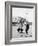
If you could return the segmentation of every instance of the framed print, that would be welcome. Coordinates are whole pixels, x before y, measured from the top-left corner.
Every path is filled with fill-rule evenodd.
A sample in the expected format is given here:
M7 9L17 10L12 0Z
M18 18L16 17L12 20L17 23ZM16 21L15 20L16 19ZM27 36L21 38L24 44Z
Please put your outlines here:
M37 42L37 4L36 3L32 3L18 2L14 2L9 1L5 2L5 44L15 44L28 43L33 43Z

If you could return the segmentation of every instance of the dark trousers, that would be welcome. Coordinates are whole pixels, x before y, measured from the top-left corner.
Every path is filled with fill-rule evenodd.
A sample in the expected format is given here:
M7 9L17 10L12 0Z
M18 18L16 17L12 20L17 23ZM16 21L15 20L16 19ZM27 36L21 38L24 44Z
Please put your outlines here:
M26 25L26 31L25 29L26 33L27 34L28 34L29 26L29 24Z

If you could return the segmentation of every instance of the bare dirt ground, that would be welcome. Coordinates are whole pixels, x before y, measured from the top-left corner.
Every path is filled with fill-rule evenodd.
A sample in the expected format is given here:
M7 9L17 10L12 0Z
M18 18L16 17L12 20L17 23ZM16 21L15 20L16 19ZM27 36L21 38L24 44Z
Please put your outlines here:
M23 33L20 33L16 30L19 28L19 24L18 26L12 26L12 37L15 38L19 38L23 37L21 38L28 37L32 37L32 27L31 25L28 31L28 33L27 35L25 31L26 27L25 26L21 27L23 28Z

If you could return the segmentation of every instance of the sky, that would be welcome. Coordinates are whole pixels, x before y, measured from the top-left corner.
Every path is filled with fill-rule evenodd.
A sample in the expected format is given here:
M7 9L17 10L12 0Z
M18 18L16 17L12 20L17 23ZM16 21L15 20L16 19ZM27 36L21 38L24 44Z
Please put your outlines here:
M32 9L28 8L18 8L14 7L13 9L12 7L12 18L15 17L13 18L20 16L18 17L23 17L24 18L28 21L32 22L34 18L34 16L35 12L34 14L35 9L33 7Z

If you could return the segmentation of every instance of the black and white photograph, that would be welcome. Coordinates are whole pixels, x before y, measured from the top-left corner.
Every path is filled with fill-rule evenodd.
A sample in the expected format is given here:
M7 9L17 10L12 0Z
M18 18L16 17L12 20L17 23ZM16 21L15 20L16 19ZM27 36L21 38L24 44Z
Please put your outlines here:
M29 40L29 37L32 41L35 37L34 33L35 35L35 29L34 31L35 27L35 22L34 24L35 20L35 15L34 10L35 12L35 7L33 6L25 6L25 8L15 8L17 7L12 8L12 38L16 38L20 39L20 38Z
M16 43L21 43L22 42L26 43L30 42L28 43L32 42L36 42L37 40L36 36L37 38L36 33L37 35L36 31L37 33L36 29L37 31L36 27L37 28L36 24L37 22L36 16L37 16L36 12L37 14L37 6L36 8L37 4L32 3L34 4L30 3L26 3L20 2L7 2L6 5L7 3L6 8L7 6L6 10L7 20L6 18L7 22L6 23L7 25L6 30L7 28L6 32L7 31L5 36L6 38L6 43L14 43L15 42ZM35 20L36 20L36 21L35 22ZM20 42L20 41L21 41L21 42Z

